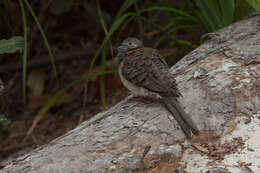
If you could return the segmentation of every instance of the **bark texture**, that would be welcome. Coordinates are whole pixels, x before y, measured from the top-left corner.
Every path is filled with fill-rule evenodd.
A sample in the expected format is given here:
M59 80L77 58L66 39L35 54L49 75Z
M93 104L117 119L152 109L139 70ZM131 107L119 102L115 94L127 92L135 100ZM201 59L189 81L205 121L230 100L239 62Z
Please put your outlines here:
M60 172L64 173L75 172L160 172L164 173L177 171L194 173L199 172L260 172L259 130L260 118L260 15L255 15L204 37L204 43L198 48L186 56L171 69L174 74L183 97L180 101L187 112L198 126L202 134L192 139L187 140L178 125L167 110L159 100L148 104L132 101L127 98L109 110L99 114L90 120L83 123L78 127L48 144L37 149L15 160L0 171L7 173L37 173Z

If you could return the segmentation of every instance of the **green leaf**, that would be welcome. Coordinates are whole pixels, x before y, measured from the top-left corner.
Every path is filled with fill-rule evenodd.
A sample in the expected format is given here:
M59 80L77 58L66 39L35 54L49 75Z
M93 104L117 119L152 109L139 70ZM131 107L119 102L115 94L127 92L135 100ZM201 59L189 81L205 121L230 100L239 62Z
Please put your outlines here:
M248 14L249 4L244 0L236 0L235 6L234 21L238 21L240 20L249 14L249 12Z
M201 23L204 25L208 32L212 32L224 27L232 23L233 21L235 8L235 4L234 0L193 0L200 10L199 13L198 17L201 19Z
M223 18L222 17L224 25L226 26L232 23L233 21L234 14L235 8L235 4L234 0L219 0L221 11Z
M260 1L258 0L246 0L249 5L253 8L259 13L260 13Z
M27 22L26 15L25 13L23 0L19 0L19 4L21 9L21 13L23 22L23 27L24 39L23 50L24 50L23 54L23 58L22 75L22 80L23 94L24 110L26 109L26 89L27 73Z
M7 40L5 39L0 40L0 54L9 53L14 53L18 51L22 52L23 48L24 41L23 37L17 36L15 36Z
M8 125L10 122L10 120L6 118L3 114L0 114L0 123L4 125Z
M211 10L209 9L209 5L207 1L205 0L193 0L197 6L198 6L200 10L198 15L201 21L207 30L211 32L217 30L217 28L216 24L213 20L211 16Z
M209 15L211 16L211 20L213 20L215 24L217 29L219 29L223 27L224 27L222 19L223 16L221 15L219 1L215 0L207 0L207 5L210 11Z

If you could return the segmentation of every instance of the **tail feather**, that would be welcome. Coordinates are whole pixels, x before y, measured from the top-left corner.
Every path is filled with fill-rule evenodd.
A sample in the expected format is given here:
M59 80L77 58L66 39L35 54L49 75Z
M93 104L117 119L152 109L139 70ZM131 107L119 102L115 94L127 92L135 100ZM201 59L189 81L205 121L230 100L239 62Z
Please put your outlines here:
M188 137L191 137L193 133L194 134L198 134L199 131L192 119L186 114L184 110L180 105L178 101L175 97L171 96L164 96L163 99L164 102L169 111L171 112L175 119L178 123L184 132Z

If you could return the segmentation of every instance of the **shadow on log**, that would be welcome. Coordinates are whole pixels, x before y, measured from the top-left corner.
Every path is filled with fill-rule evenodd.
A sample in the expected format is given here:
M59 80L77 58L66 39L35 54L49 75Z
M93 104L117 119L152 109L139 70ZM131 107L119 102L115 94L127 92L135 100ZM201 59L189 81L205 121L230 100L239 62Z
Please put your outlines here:
M174 172L212 172L216 171L229 172L260 172L260 152L259 148L260 140L260 45L260 16L256 15L245 19L230 26L204 37L204 43L198 48L186 56L171 69L174 74L183 97L180 101L188 113L198 126L202 133L193 139L187 140L178 125L160 101L147 104L132 102L127 98L109 110L97 115L90 120L83 123L78 127L48 144L37 149L10 163L4 168L0 172L13 173L17 172L21 173L76 172L159 172L163 173Z

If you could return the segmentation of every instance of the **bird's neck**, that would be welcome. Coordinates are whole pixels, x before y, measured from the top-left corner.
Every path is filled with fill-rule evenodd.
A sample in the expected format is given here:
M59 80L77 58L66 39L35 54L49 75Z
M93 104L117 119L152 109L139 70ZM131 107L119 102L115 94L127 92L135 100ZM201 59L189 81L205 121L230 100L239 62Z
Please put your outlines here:
M138 48L132 49L126 52L126 53L124 54L129 55L136 52L137 51L139 51L143 48L142 47Z
M143 49L143 47L139 47L139 48L132 49L125 52L119 52L116 57L115 60L117 64L118 66L124 58L126 56L130 55L134 53L139 52Z

